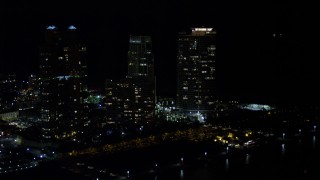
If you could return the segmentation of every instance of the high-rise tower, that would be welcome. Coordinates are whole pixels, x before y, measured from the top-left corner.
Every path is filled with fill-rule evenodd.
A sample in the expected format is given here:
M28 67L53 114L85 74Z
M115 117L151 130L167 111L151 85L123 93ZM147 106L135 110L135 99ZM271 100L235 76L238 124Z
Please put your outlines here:
M150 36L130 36L129 42L128 61L128 74L126 78L119 81L115 81L109 80L106 83L106 91L107 115L107 119L111 121L132 121L136 123L147 123L151 121L154 116L155 98L155 87L154 64L154 60L152 50L152 42Z
M86 47L78 41L76 34L77 30L75 26L70 26L64 30L60 30L55 26L52 25L47 27L44 44L40 48L40 73L39 77L40 83L41 110L42 130L42 137L45 139L50 139L77 140L77 136L81 131L87 118L86 107L84 103L84 93L86 90L86 76L85 72L86 66L83 65L86 54Z
M150 36L130 36L129 42L128 61L128 74L127 78L132 85L134 94L134 101L132 109L132 115L133 119L137 122L142 121L151 121L154 115L155 97L155 87L154 64L154 59L152 51L152 42Z
M193 28L191 33L180 33L178 37L178 48L177 57L178 61L177 70L178 75L177 94L178 108L183 112L190 114L200 113L203 114L207 114L213 111L213 106L215 98L215 72L216 64L215 66L216 42L216 32L211 28Z
M152 50L152 44L151 37L149 36L130 36L129 42L128 61L128 76L130 77L145 76L152 78L154 78L154 60Z

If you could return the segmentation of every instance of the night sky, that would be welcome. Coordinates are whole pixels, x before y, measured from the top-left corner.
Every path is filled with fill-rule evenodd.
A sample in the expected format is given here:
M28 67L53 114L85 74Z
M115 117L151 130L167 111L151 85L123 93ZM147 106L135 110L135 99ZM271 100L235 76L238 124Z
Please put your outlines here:
M158 95L175 97L176 91L176 41L178 32L186 30L190 27L204 26L216 28L218 34L217 53L217 71L218 93L221 98L234 98L240 100L260 102L308 102L320 100L319 95L320 88L316 88L320 81L320 72L316 61L319 60L316 24L318 22L315 8L311 5L288 1L274 2L265 0L257 2L253 1L207 1L170 1L135 0L131 1L95 1L74 1L62 2L58 1L42 2L0 2L0 73L16 73L21 80L31 73L37 74L39 65L38 52L38 47L44 36L45 27L50 24L64 27L70 24L77 26L81 37L88 47L88 75L90 80L89 85L93 88L103 88L105 78L120 79L125 77L127 69L127 55L129 34L136 35L152 35L153 41Z

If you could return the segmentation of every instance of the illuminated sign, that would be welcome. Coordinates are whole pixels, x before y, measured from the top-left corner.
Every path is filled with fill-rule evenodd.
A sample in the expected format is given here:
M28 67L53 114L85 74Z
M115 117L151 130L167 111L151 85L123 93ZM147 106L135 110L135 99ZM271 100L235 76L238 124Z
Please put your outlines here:
M192 31L205 31L203 32L208 31L212 31L213 28L193 28Z

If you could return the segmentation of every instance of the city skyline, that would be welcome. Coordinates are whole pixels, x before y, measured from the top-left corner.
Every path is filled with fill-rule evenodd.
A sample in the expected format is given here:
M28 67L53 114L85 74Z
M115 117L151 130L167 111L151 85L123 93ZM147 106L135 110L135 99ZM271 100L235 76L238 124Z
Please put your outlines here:
M157 91L160 96L167 96L176 97L176 68L177 40L178 32L201 26L212 27L218 32L219 36L217 40L217 82L220 88L219 93L224 97L231 97L236 99L285 101L297 97L303 100L310 100L314 99L310 94L317 95L317 89L313 82L317 81L318 73L311 58L315 53L308 41L313 37L312 32L308 33L313 24L313 11L307 12L307 7L292 3L270 3L262 2L253 4L255 8L250 8L247 3L239 2L234 2L232 7L228 3L214 2L215 6L203 6L199 3L187 3L177 1L169 5L165 2L152 1L149 3L142 1L138 3L132 2L125 7L116 3L113 9L106 9L93 4L77 4L67 3L60 7L60 3L54 4L50 7L40 4L41 9L33 7L34 3L14 5L6 2L1 14L0 19L3 25L1 29L2 39L0 53L1 62L7 61L0 69L0 73L17 73L20 79L24 79L31 73L36 73L39 61L38 52L38 47L42 39L42 35L47 25L53 24L64 27L72 24L77 27L84 40L88 45L88 75L91 87L103 88L105 79L120 79L126 76L127 65L128 40L130 35L150 35L153 40L155 59L155 73L157 77ZM278 38L283 40L282 45L274 41ZM310 89L312 94L305 90ZM277 48L281 53L275 52ZM60 13L55 12L58 8Z
M35 1L15 2L6 0L0 4L0 179L174 179L293 179L319 179L320 173L316 165L320 160L319 148L320 86L320 74L318 62L319 55L317 44L317 10L309 7L307 3L286 1L240 1L162 0L100 1Z

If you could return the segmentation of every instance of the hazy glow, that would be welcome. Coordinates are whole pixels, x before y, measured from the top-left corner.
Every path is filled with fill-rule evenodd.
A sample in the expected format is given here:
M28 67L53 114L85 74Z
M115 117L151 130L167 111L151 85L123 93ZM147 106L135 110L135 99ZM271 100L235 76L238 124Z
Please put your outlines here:
M225 168L228 169L229 167L229 161L228 157L225 161Z
M56 77L60 80L65 80L63 79L67 80L72 76L58 76Z
M274 108L272 108L272 107L268 105L258 104L244 104L246 105L241 105L240 108L254 111L261 111L263 110L268 111Z
M250 155L248 154L246 154L245 164L248 165L249 163Z
M137 40L130 40L130 43L141 43L141 41Z
M281 153L284 154L285 154L285 144L282 144L281 147Z
M47 30L55 30L56 28L57 27L53 25L49 25L48 27L47 25Z
M76 30L77 28L73 25L71 25L67 28L70 30Z

